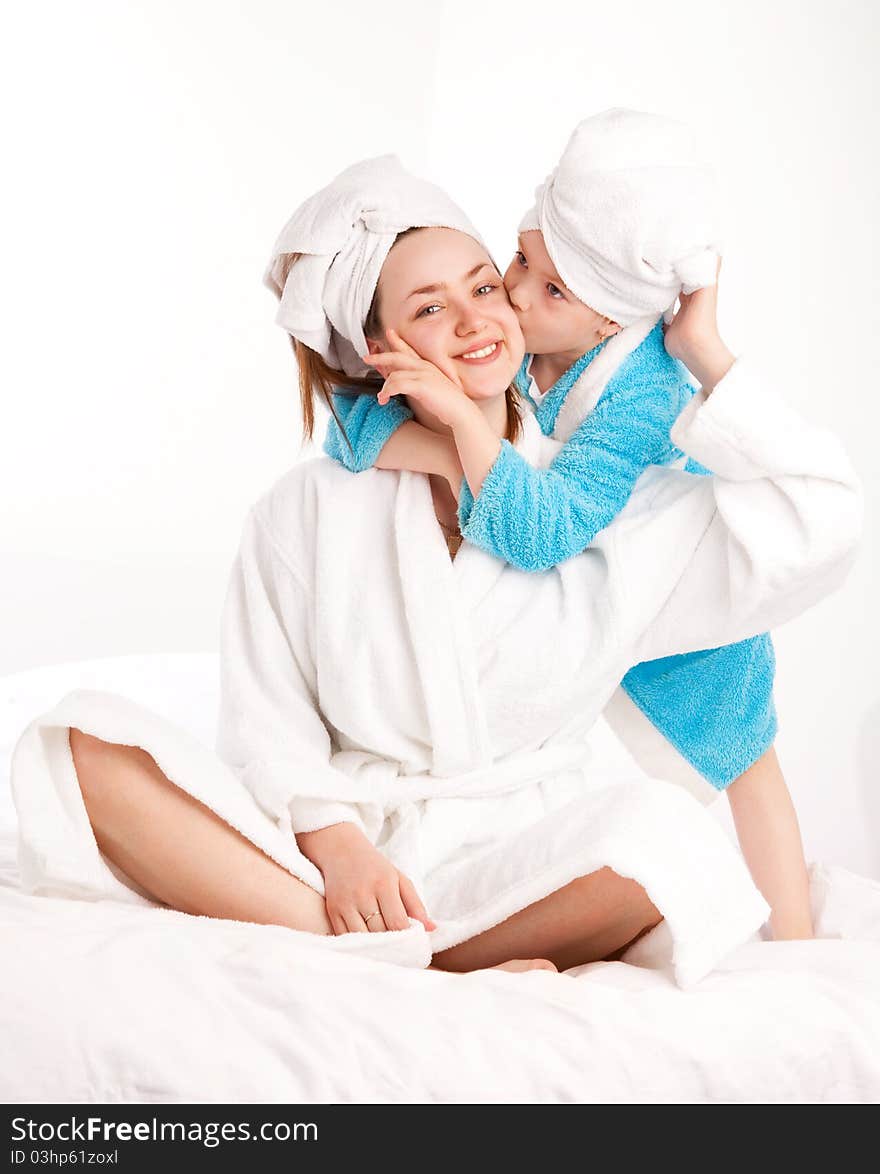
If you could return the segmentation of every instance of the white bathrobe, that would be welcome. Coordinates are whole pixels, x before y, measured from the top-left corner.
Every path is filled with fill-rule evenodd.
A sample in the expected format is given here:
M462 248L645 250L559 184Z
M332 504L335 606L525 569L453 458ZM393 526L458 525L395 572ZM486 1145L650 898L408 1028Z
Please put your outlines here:
M627 507L586 552L542 574L526 574L466 544L451 563L424 476L375 470L354 476L327 458L297 465L258 502L247 519L224 610L219 758L179 729L128 701L104 693L74 692L25 731L15 755L12 784L21 827L20 860L25 887L47 894L144 902L147 896L98 852L75 777L67 739L69 726L150 751L167 775L320 893L322 874L298 851L294 834L350 819L414 882L438 928L430 935L415 920L401 932L314 937L316 948L350 949L421 967L438 951L472 937L573 880L607 866L643 885L663 916L677 982L689 986L761 927L769 912L732 843L695 799L671 783L608 776L591 766L589 732L628 666L646 659L740 640L790 619L841 583L857 545L861 505L854 474L835 437L808 425L757 382L740 360L707 400L697 396L674 426L673 441L717 476L703 479L662 467L646 472ZM526 415L520 448L531 461L548 462L557 448Z

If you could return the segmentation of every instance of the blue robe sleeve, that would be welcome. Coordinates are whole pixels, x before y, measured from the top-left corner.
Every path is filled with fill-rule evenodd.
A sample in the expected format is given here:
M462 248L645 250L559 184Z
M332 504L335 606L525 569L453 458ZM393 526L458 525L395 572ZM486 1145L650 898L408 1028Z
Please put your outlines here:
M401 424L412 418L412 411L397 397L390 398L388 405L380 405L372 393L352 394L336 393L332 397L334 406L344 429L344 434L331 414L324 443L324 452L353 472L361 472L373 466L385 444Z
M640 475L650 464L666 464L680 455L670 440L670 427L695 391L678 365L659 372L623 364L606 388L597 405L546 469L534 469L506 440L475 501L465 481L458 506L462 535L470 542L525 571L544 571L585 550L626 504Z

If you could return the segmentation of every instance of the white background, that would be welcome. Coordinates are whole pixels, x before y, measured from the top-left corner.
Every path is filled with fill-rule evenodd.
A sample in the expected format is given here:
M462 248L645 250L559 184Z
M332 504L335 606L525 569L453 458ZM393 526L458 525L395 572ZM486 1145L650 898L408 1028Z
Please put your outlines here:
M246 507L301 454L298 400L291 354L260 278L276 235L295 205L354 159L389 151L448 188L482 229L501 263L510 256L517 221L580 118L616 104L691 120L711 145L727 201L721 325L733 349L751 355L803 410L839 430L864 478L868 505L866 539L860 563L841 592L777 633L781 759L800 815L808 855L880 877L880 686L878 682L878 307L878 7L870 1L603 3L295 3L278 0L134 0L54 2L19 7L6 23L0 61L0 95L10 123L4 145L2 448L0 455L0 674L58 661L135 652L213 650L227 573Z

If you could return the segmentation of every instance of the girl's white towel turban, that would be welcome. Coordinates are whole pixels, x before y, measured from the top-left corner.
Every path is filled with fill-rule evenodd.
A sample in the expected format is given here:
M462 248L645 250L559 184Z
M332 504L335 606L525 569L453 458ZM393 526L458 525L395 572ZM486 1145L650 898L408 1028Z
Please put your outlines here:
M408 173L393 154L356 162L302 204L286 223L277 240L263 281L281 300L275 321L296 338L319 353L332 366L354 376L370 373L359 357L368 350L363 328L384 262L398 234L411 227L449 227L482 240L465 215L441 189ZM290 253L304 254L283 282L283 258Z
M518 230L541 229L548 252L564 282L577 297L593 309L624 326L648 314L660 315L672 305L679 293L714 284L720 245L717 234L713 172L700 157L692 134L686 126L663 117L624 109L613 109L582 121L573 133L556 169L536 192L536 204L523 219Z

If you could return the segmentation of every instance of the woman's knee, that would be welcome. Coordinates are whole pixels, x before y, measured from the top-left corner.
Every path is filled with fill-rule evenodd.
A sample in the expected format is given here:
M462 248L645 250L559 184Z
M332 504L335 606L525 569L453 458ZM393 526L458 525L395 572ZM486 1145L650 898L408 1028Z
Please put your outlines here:
M639 924L640 932L644 932L658 924L664 917L652 901L646 889L634 880L628 878L626 882L628 889L628 906L632 913L633 921Z
M621 922L637 928L637 932L644 932L663 921L663 915L652 902L646 889L633 878L625 877L606 866L574 882L583 886L588 908L592 910L603 910L604 914L617 917Z
M88 786L99 776L101 764L106 761L109 744L72 726L69 731L69 743L74 764L80 784L83 789Z
M115 770L122 762L125 757L133 752L134 748L107 742L75 728L69 728L69 742L75 770L83 797L93 804L97 803L105 792L108 784L112 783Z

